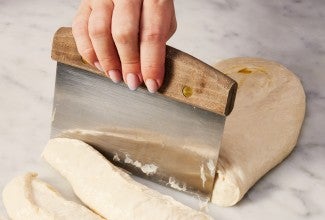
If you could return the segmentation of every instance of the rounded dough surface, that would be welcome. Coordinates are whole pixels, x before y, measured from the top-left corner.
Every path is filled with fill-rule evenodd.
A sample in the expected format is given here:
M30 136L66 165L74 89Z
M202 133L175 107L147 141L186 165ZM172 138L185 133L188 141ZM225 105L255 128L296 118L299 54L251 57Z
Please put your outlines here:
M288 156L296 144L304 117L305 111L305 94L300 81L293 73L283 66L274 62L258 58L231 58L219 62L214 67L234 79L238 84L238 90L234 108L231 114L226 119L225 127L217 169L217 177L212 198L212 202L221 206L231 206L237 203L245 194L262 176Z
M4 205L10 218L14 220L65 220L69 219L88 220L105 220L81 204L67 200L61 196L61 194L55 190L52 186L36 178L38 174L29 172L26 174L16 177L5 186L3 193L3 199Z
M201 212L192 209L173 199L172 197L164 195L141 184L132 179L129 175L111 163L101 154L89 145L79 140L66 138L54 138L49 141L43 152L43 157L50 165L61 173L70 183L76 195L89 207L107 219L112 220L168 220L172 219L183 220L209 220L213 218Z

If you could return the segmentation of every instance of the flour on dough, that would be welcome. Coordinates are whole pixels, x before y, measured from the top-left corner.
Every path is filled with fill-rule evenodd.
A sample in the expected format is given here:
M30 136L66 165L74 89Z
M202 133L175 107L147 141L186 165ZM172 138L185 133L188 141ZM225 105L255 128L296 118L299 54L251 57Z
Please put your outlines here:
M46 161L63 175L70 183L77 196L89 207L104 217L111 220L130 220L134 219L149 220L153 219L158 220L173 219L186 220L190 219L199 220L211 219L208 215L190 208L176 201L172 198L151 189L135 181L128 175L113 165L103 156L97 151L89 145L79 140L64 138L56 138L49 141L43 152L43 156Z

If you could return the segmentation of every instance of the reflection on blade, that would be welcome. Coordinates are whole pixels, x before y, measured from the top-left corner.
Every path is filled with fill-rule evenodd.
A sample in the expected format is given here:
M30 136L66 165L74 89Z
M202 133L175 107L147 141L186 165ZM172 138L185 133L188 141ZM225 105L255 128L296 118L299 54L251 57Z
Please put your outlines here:
M94 146L115 164L129 171L134 174L173 188L206 197L210 197L215 175L214 171L218 156L221 136L225 118L216 114L185 104L168 99L158 94L151 94L141 88L136 91L129 91L125 85L112 83L109 79L59 63L58 65L57 78L53 110L52 137L57 136L76 138L84 141Z

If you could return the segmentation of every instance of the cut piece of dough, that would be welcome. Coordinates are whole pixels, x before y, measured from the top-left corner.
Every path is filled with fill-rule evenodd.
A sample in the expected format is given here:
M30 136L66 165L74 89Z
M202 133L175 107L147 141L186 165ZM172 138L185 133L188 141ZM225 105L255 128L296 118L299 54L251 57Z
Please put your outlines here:
M104 220L102 218L85 207L77 203L66 200L51 186L40 180L36 179L37 173L28 173L26 174L15 178L4 188L3 195L3 199L4 205L10 218L14 220L66 220L70 219L89 220Z
M181 219L212 219L205 214L192 209L176 201L172 198L161 194L141 184L136 182L128 175L113 165L103 156L89 145L79 140L64 138L57 138L49 141L43 152L43 156L47 162L61 173L70 183L74 191L79 198L92 209L106 218L112 220L121 220L125 219L129 220L136 219L146 220Z
M217 166L217 178L215 184L212 198L212 202L221 206L231 206L237 203L244 195L261 177L287 157L293 149L296 144L305 114L305 94L302 86L298 78L290 71L281 65L267 60L255 58L232 58L217 63L215 67L235 80L238 84L238 90L234 108L232 112L226 119L225 127L220 154Z
M4 217L4 216L1 212L0 215L0 220L8 220L8 218Z

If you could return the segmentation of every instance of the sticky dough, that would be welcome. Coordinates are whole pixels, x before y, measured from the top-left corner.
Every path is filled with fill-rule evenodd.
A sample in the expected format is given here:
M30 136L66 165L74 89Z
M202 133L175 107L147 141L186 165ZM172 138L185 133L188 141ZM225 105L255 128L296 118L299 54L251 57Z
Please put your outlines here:
M219 159L217 166L217 178L215 184L212 198L212 202L221 206L231 206L237 203L245 194L261 177L287 157L293 149L296 144L305 114L305 94L302 86L298 78L290 71L281 65L267 60L254 58L233 58L219 62L214 67L223 72L238 82L238 90L234 108L232 113L226 119L225 127Z
M176 201L170 197L161 194L141 184L134 181L130 176L114 166L99 153L89 145L79 140L64 138L57 138L49 141L43 152L43 156L46 161L63 175L70 183L76 195L89 207L104 217L111 220L121 220L125 219L129 220L136 219L146 220L181 219L198 219L202 220L211 218L205 214L192 209Z
M29 173L15 178L5 186L3 193L3 199L4 205L10 218L14 220L66 220L70 219L87 220L104 220L102 218L82 205L65 199L51 186L44 182L36 178L37 174L35 173Z

